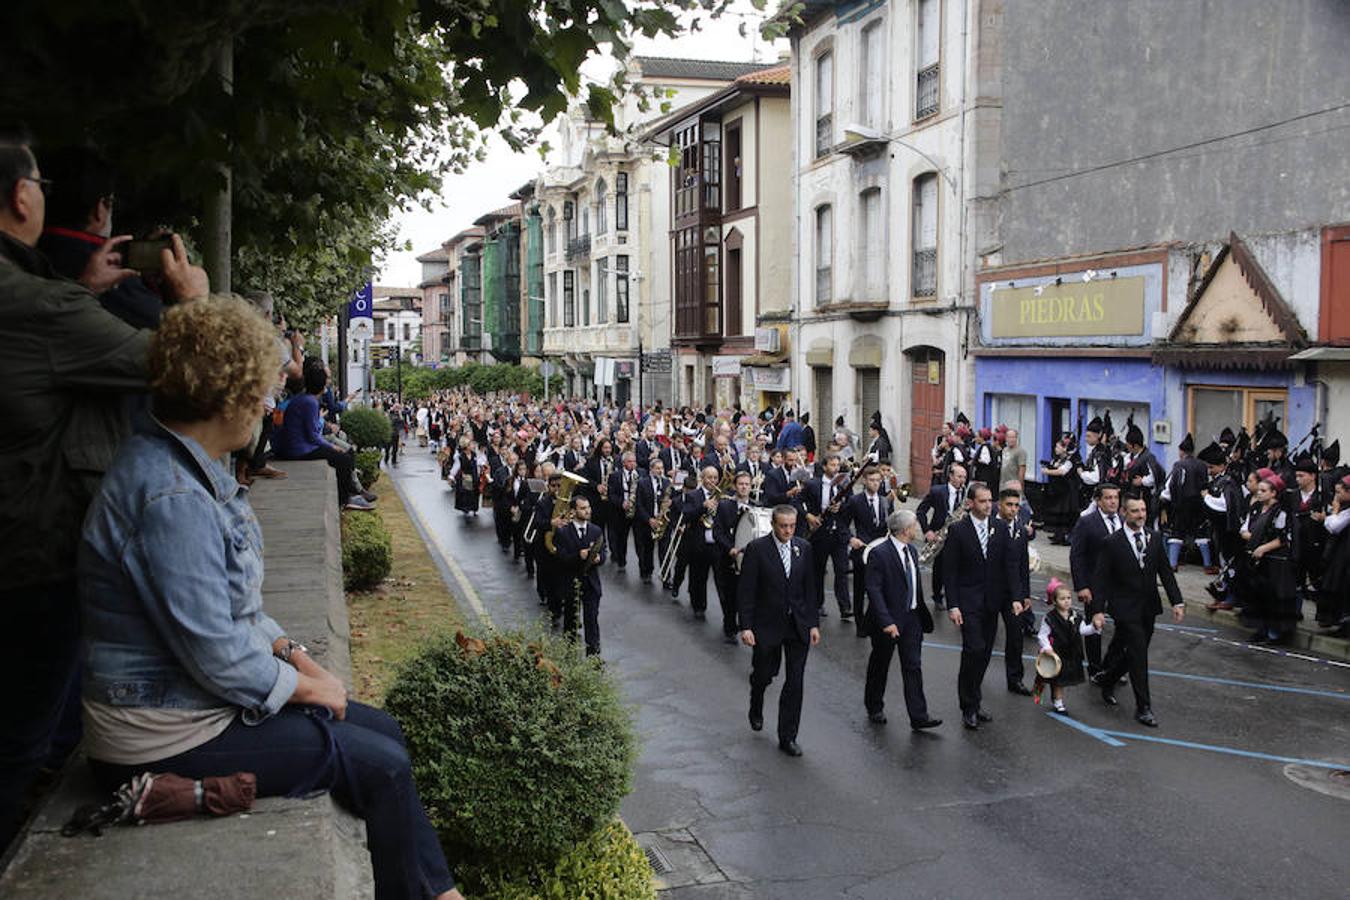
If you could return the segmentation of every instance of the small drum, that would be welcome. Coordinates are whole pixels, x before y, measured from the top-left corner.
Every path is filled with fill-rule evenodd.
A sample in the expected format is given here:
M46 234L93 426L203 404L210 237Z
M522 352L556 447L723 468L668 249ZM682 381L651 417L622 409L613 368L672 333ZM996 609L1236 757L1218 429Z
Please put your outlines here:
M1058 676L1061 670L1062 662L1058 655L1048 651L1041 651L1037 656L1035 662L1035 669L1038 677L1044 680L1049 680Z
M740 516L734 535L734 546L741 551L752 541L772 533L772 510L768 508L750 507ZM739 572L741 562L737 559L737 571Z

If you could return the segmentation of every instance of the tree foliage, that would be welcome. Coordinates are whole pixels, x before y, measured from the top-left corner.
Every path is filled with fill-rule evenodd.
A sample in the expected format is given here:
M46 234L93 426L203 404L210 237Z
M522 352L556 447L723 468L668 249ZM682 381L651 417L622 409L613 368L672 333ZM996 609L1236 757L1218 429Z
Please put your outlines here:
M28 123L45 145L93 142L118 168L118 229L142 231L163 223L191 237L199 227L204 198L219 189L221 164L233 173L235 288L273 290L290 318L302 326L338 309L363 278L362 269L395 243L389 217L437 190L441 176L482 156L484 130L493 129L518 148L537 137L539 127L580 96L593 116L612 123L612 103L627 86L621 69L608 84L582 85L581 64L605 46L622 61L635 35L675 34L684 9L718 14L730 0L181 0L172 4L146 0L105 3L98 0L8 0L0 11L0 32L8 35L0 87L0 109ZM225 86L213 67L223 47L232 50L233 82Z

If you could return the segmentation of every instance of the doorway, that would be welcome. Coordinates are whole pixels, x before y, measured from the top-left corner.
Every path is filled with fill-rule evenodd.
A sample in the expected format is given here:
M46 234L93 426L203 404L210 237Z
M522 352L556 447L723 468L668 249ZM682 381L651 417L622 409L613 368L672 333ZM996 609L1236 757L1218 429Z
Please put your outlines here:
M945 406L945 365L943 351L933 347L917 347L906 352L910 385L910 407L909 476L915 494L921 496L929 490L932 472L931 450L941 430Z

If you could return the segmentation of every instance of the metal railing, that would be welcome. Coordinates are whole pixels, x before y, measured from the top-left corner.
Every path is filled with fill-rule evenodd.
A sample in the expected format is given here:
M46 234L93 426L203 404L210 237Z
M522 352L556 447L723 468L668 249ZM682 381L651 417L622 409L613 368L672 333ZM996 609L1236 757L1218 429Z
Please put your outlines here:
M936 295L937 267L937 248L915 250L913 254L912 293L914 297L931 297Z
M565 255L568 261L578 258L589 258L591 251L591 236L587 234L572 239L568 241Z
M934 63L918 71L916 82L916 96L915 119L921 119L938 112L940 104L940 63Z
M820 157L828 154L833 146L833 126L832 113L817 117L816 124L815 156Z

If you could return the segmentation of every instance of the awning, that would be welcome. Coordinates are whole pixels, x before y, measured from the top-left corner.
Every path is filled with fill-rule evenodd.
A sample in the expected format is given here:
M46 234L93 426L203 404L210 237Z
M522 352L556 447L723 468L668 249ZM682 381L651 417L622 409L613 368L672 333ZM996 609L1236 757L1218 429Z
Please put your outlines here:
M762 367L782 364L788 360L788 354L784 353L773 354L771 353L756 353L745 357L741 357L739 361L741 366L750 367Z
M1293 361L1306 362L1345 362L1350 361L1350 347L1319 346L1306 349L1292 355L1288 358Z
M1296 367L1290 355L1291 347L1256 347L1232 346L1178 347L1174 346L1154 349L1151 359L1155 365L1166 365L1188 369L1244 370L1288 370Z

